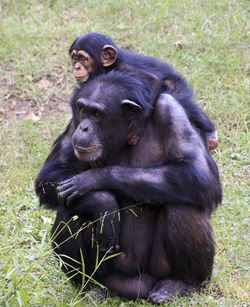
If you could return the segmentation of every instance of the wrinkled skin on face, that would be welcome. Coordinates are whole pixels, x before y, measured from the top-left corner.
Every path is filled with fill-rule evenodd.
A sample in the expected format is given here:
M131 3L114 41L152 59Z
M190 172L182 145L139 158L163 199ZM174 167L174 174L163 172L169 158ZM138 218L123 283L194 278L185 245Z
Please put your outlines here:
M92 76L94 76L104 72L104 67L107 67L111 65L116 61L117 53L116 49L111 46L107 45L105 45L102 49L101 57L101 61L98 61L92 57L89 53L84 50L76 50L74 49L71 53L71 57L73 68L73 74L77 83L84 83Z
M94 61L93 60L89 55L88 53L83 50L78 50L80 51L73 50L71 54L72 63L73 67L73 74L77 83L82 83L87 81L91 72L93 71L93 65Z
M91 99L82 97L76 103L77 113L76 111L78 125L72 137L72 143L76 157L83 162L93 162L98 163L98 161L105 161L107 157L114 155L126 144L128 132L130 127L130 120L127 118L133 116L134 111L140 107L129 100L121 100L117 94L117 99L114 99L116 105L123 104L120 107L112 106L118 110L114 114L108 111L108 109L105 105L105 101L99 95L96 97ZM124 126L118 137L116 136L119 126ZM125 115L122 119L116 115L123 113ZM106 92L104 88L102 92ZM110 123L112 123L112 127L110 127Z

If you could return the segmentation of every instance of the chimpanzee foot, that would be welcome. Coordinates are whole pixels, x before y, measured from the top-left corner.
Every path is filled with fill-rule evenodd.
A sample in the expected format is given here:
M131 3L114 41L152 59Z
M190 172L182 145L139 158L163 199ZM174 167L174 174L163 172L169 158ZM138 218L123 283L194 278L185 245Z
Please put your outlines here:
M177 280L166 279L158 282L156 284L149 293L148 298L149 301L156 303L161 303L172 300L174 296L187 296L192 289L194 289L194 287L181 281Z
M209 150L212 150L218 147L219 142L218 141L217 131L215 129L214 131L207 133L206 134L207 145Z

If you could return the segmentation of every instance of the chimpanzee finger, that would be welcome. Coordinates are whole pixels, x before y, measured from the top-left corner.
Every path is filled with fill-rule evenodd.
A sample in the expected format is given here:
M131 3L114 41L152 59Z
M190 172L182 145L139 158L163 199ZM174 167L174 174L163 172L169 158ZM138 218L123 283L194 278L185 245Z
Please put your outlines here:
M63 185L67 184L71 182L73 181L71 180L75 177L71 177L71 178L61 181L60 184Z
M63 207L64 205L65 207L65 203L66 199L63 197L62 196L58 191L57 195L58 199Z
M59 191L58 194L59 199L65 199L69 197L67 196L70 196L72 192L72 190L70 189L67 190Z
M76 198L80 196L78 192L73 192L68 198L67 196L66 206L69 208L72 204L72 203Z
M62 182L58 185L57 190L59 192L63 192L61 191L67 190L71 188L73 184L71 182L67 183Z

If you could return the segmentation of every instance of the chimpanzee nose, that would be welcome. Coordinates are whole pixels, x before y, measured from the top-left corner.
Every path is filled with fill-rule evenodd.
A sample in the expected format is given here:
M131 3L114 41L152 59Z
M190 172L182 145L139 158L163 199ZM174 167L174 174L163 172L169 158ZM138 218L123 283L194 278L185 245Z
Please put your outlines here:
M74 133L72 138L72 142L74 147L79 147L86 148L90 147L90 145L93 139L94 135L94 130L90 121L86 119L81 122L78 127Z
M80 128L81 133L88 133L86 132L90 133L92 131L91 126L88 120L85 121L81 123L79 128Z
M74 69L79 70L80 70L81 66L82 65L78 62L74 65Z
M82 132L88 132L88 127L86 125L85 127L81 127Z

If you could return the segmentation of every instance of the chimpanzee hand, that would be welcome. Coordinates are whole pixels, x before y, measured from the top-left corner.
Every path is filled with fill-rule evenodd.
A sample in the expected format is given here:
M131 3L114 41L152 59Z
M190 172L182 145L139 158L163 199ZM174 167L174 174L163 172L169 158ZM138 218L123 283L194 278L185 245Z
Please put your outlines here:
M91 176L91 171L86 171L84 172L64 181L61 181L57 188L58 198L63 205L67 207L70 207L75 199L80 197L93 190L96 188L94 176Z

